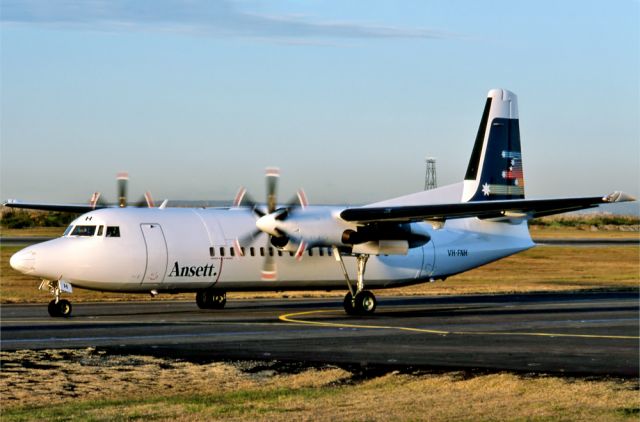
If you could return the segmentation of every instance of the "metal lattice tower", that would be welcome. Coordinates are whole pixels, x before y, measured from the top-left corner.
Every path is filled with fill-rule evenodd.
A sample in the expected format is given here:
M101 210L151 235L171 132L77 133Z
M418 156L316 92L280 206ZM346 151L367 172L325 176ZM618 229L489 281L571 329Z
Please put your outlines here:
M436 159L433 157L426 157L426 166L425 183L424 190L428 190L433 189L437 187L436 164Z

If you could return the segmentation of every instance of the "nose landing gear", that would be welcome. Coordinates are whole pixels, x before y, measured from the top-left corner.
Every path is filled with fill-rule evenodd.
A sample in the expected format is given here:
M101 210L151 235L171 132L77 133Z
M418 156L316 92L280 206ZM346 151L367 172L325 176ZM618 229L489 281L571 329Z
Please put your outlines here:
M70 301L60 298L61 291L72 292L72 287L69 283L59 280L53 282L49 280L43 280L38 290L42 290L48 288L50 292L54 297L48 305L48 312L51 317L70 317L72 310L72 306Z

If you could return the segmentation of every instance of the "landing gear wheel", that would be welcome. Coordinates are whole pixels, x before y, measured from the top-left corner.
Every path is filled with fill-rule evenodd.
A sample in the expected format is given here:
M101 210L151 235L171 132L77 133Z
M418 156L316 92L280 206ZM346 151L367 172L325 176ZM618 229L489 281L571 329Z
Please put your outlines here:
M360 315L366 315L373 314L376 308L377 303L374 295L372 292L365 290L357 293L353 301L353 303L356 313Z
M48 312L51 317L59 317L57 304L56 304L55 300L51 300L48 305Z
M198 291L196 294L196 303L199 309L207 309L206 298L206 291Z
M197 306L201 309L224 309L226 302L226 292L218 290L204 290L196 292L196 302Z
M48 312L50 316L55 317L68 317L71 315L72 307L71 303L67 299L62 299L57 302L54 300L51 301L48 306Z
M345 310L345 312L349 315L355 315L357 314L354 305L352 294L349 291L345 296L343 302L343 306Z
M57 306L58 306L58 310L59 316L65 317L69 317L71 313L72 309L71 303L68 300L62 299L60 301L59 299Z
M211 309L224 309L226 302L226 293L218 291L213 291L208 293L207 298L207 303Z

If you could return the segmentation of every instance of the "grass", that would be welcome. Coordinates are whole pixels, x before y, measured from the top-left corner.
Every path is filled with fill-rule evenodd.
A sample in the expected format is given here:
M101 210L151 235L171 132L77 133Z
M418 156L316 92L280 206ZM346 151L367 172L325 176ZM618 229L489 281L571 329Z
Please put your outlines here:
M636 216L632 216L601 214L588 214L586 215L561 215L538 218L532 220L529 225L532 237L536 239L563 238L593 238L640 239L640 217Z
M66 227L35 227L27 229L15 229L7 228L3 227L0 231L0 236L5 237L58 237L63 234Z
M553 239L564 239L562 238L574 239L640 239L640 233L637 229L633 230L621 230L619 226L614 229L609 230L605 228L601 229L588 226L573 227L561 226L531 226L530 231L531 235L534 240Z
M571 379L546 376L524 376L504 373L475 375L461 372L438 374L404 374L395 372L363 378L337 367L308 368L294 373L271 371L256 371L256 366L269 363L215 363L195 364L177 360L138 356L111 356L88 349L82 350L0 352L4 369L0 374L2 421L51 420L170 420L175 421L208 420L259 420L272 421L307 420L329 421L340 420L560 420L637 421L640 404L637 380Z

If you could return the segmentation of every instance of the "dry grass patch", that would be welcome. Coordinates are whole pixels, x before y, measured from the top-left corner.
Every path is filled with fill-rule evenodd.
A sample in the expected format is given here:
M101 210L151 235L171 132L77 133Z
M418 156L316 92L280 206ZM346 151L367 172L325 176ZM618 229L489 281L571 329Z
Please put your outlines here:
M136 356L111 356L90 350L63 350L59 351L1 352L0 395L3 421L26 420L116 420L143 419L168 420L261 420L270 421L313 420L323 421L346 420L430 420L437 421L460 420L596 420L600 421L631 420L637 421L640 409L637 380L582 380L543 376L527 377L504 373L474 376L466 373L426 374L402 374L395 372L359 382L350 372L334 367L308 369L292 374L268 370L255 372L257 362L195 364L176 360Z
M427 285L387 291L392 294L417 294L421 291L427 294L507 293L520 292L578 290L613 289L630 288L637 289L640 285L640 249L636 246L592 247L539 246L527 251L449 278L444 283L438 282Z
M25 229L11 229L3 227L0 230L0 236L3 237L61 237L67 227L36 227Z

